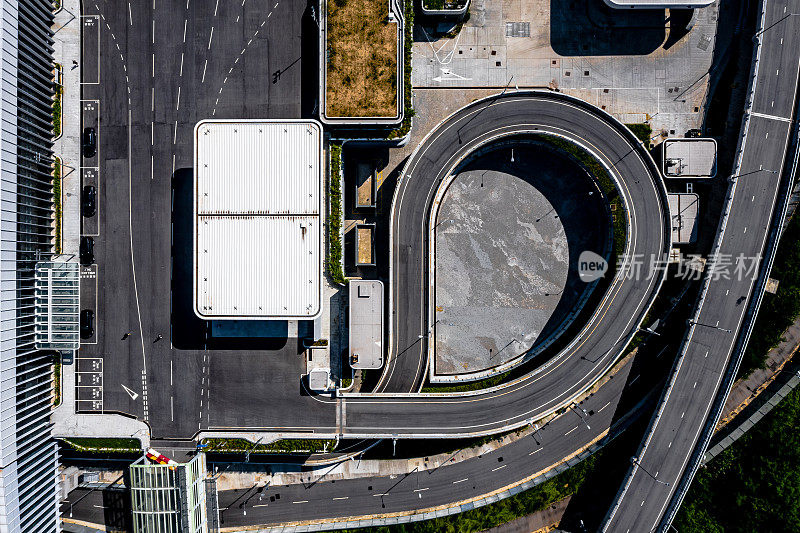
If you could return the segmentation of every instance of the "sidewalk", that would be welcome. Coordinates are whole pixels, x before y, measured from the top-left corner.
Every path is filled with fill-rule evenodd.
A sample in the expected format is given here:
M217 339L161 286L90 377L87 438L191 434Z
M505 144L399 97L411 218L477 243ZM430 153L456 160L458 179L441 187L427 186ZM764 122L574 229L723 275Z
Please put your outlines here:
M740 379L735 382L725 404L722 416L717 426L717 432L730 422L762 392L768 387L779 374L785 365L790 361L800 345L800 318L784 332L782 342L769 352L764 368L755 370L745 379Z
M54 151L63 161L62 196L62 229L64 254L78 254L81 228L80 199L81 179L80 166L81 162L80 143L81 92L80 79L81 25L79 0L62 0L63 7L56 15L54 25L54 59L63 67L62 126L62 136L54 142ZM112 414L75 414L75 363L61 366L61 404L53 409L51 416L53 437L128 437L139 438L145 447L149 446L149 430L146 424L131 418ZM74 67L73 60L78 61L78 65Z
M62 135L54 143L54 153L62 159L63 168L62 173L62 220L63 254L77 254L79 250L80 226L80 189L81 185L80 166L81 162L80 151L80 120L81 114L80 89L80 79L81 73L80 62L76 68L72 60L80 61L81 39L80 5L78 0L64 0L62 9L56 14L54 26L54 56L57 63L61 64L63 72L62 118Z

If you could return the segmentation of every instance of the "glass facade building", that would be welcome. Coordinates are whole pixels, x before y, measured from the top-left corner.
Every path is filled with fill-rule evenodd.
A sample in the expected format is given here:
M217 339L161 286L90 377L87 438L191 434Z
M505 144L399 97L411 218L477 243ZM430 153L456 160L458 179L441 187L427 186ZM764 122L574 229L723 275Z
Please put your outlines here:
M150 464L144 458L129 467L134 533L208 533L206 498L206 470L205 455L200 453L187 463L177 464Z
M0 0L2 11L0 18L0 61L2 68L0 75L0 293L2 300L0 334L0 533L28 532L35 533L59 531L57 465L57 445L51 437L49 417L53 398L53 353L36 349L36 289L35 270L37 261L48 259L53 250L52 224L53 204L52 102L54 95L53 70L53 8L50 0Z

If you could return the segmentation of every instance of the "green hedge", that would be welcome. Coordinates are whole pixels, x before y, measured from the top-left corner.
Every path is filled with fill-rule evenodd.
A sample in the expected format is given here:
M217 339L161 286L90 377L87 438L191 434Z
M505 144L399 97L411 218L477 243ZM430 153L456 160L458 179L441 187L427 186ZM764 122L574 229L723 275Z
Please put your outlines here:
M78 451L101 454L108 453L137 453L142 450L140 440L131 438L71 438L67 439L61 439L63 443Z
M336 440L326 439L281 439L272 443L266 444L254 444L244 439L232 439L212 438L210 439L204 439L204 443L208 445L207 452L224 453L243 453L249 450L253 454L270 453L290 453L295 452L314 453L327 452L332 450Z
M414 1L406 0L404 10L405 17L404 70L404 117L402 123L398 128L393 130L387 135L387 139L394 139L403 137L410 131L412 123L412 118L415 114L412 103L412 59L414 16Z
M53 378L54 394L54 406L59 406L61 403L61 354L57 352L54 356Z
M342 284L346 282L342 267L343 245L341 238L341 233L343 220L342 195L340 178L342 165L342 148L340 144L330 144L330 165L328 174L329 184L329 211L328 230L329 244L327 258L327 269L330 276L336 283Z
M505 372L481 380L453 385L446 385L442 384L433 385L429 384L423 387L422 393L452 393L473 391L486 389L500 384L509 376L510 372Z
M61 135L62 102L63 88L58 82L60 78L59 74L62 69L61 64L55 63L56 72L55 95L52 106L52 111L53 133L55 138Z
M62 187L61 172L62 166L60 157L57 156L53 158L55 163L53 173L53 194L54 216L55 250L56 254L62 254Z
M650 124L646 123L632 123L626 125L634 134L645 146L649 150L651 147L652 128Z

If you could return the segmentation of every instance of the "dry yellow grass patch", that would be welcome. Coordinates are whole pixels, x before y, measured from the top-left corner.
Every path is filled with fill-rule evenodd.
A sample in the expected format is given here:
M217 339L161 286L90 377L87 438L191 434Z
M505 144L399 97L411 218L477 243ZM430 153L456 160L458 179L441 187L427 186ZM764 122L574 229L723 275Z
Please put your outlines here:
M328 0L327 40L328 56L326 94L326 114L330 117L393 117L397 115L397 24L388 22L388 0Z

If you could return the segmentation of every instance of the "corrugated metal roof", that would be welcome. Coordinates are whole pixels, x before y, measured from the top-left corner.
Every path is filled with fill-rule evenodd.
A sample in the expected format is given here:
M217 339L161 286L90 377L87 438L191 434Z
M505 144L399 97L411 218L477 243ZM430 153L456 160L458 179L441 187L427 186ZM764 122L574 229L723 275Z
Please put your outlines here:
M197 150L203 161L197 170L198 214L320 214L320 130L312 123L224 122L203 122L197 128Z
M204 319L222 319L315 318L321 311L322 226L321 211L321 127L314 121L201 121L195 128L195 289L195 312Z

